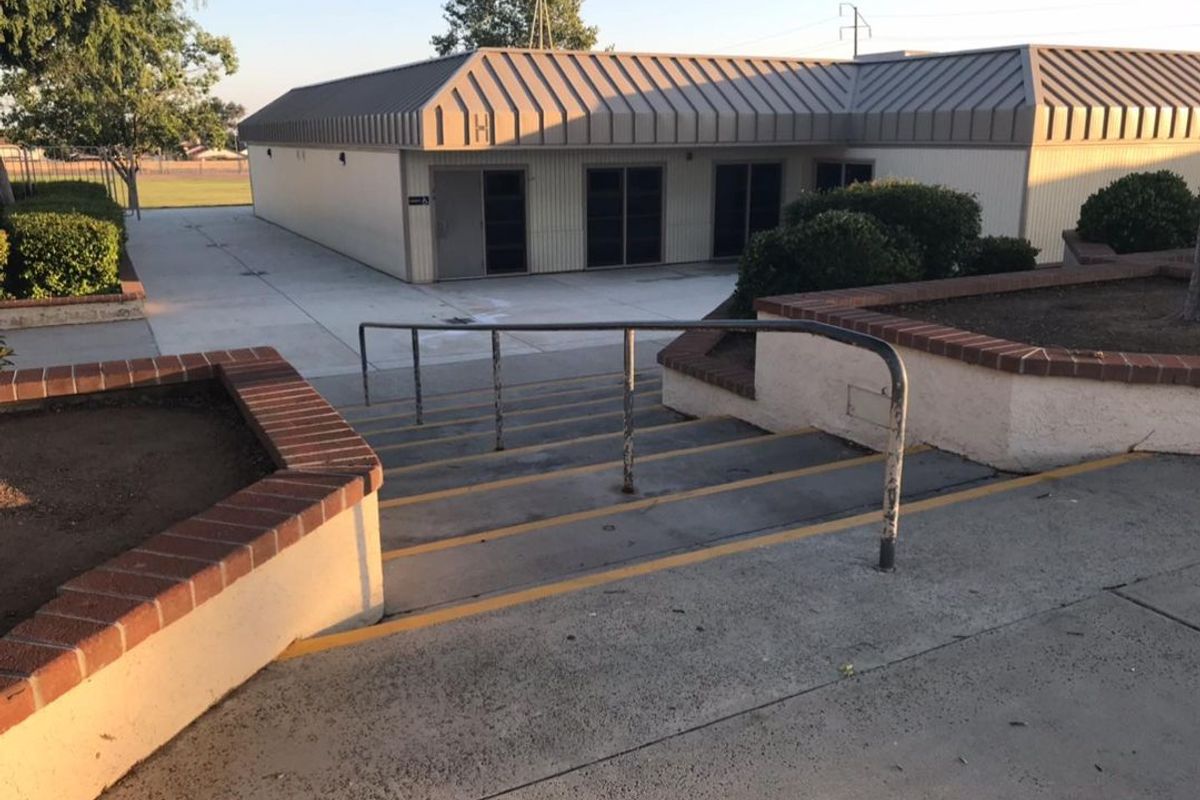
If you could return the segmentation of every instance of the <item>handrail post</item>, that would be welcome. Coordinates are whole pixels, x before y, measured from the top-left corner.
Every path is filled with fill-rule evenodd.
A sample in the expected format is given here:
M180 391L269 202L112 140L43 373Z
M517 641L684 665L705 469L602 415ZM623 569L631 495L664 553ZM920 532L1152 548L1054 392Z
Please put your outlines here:
M411 333L415 412L415 420L417 425L423 425L423 395L421 375L419 331L417 328L412 328Z
M364 401L364 405L370 406L369 382L368 373L368 362L366 349L365 324L360 324L358 330L363 390Z
M888 364L892 371L892 381L889 430L886 454L883 517L880 546L879 569L885 572L893 571L895 567L895 555L900 507L903 461L906 432L907 400L907 378L903 363L896 359L896 364Z
M634 494L634 399L636 366L635 341L636 331L632 328L625 328L624 333L624 393L623 462L623 484L622 491L627 494Z
M503 410L500 335L498 330L492 330L492 357L495 421L495 451L504 451L503 432Z

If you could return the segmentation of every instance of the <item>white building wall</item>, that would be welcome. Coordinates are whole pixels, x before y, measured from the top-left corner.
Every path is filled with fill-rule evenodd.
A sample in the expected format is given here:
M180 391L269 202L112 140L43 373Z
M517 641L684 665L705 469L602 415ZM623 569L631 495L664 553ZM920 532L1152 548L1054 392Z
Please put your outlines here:
M851 147L820 151L818 157L843 157L849 160L869 161L875 164L875 178L906 178L929 184L937 184L976 195L982 210L982 230L985 235L1019 236L1022 230L1022 205L1025 188L1027 149L1015 147L998 148L936 147L893 146L889 147Z
M586 259L586 224L585 169L590 166L660 165L664 167L664 263L699 261L711 258L714 170L718 162L784 161L784 203L812 184L810 151L796 147L745 147L710 149L631 149L458 152L407 152L407 195L433 195L431 181L434 168L470 167L524 168L527 172L528 263L531 274L585 269ZM410 253L414 282L435 281L434 198L432 206L407 206Z
M1200 186L1200 142L1176 144L1159 144L1115 142L1063 145L1046 144L1033 147L1031 153L1026 221L1027 238L1043 250L1043 260L1048 252L1054 255L1050 260L1061 260L1063 252L1062 230L1075 228L1083 204L1091 194L1126 174L1138 171L1172 170L1184 176L1193 192Z
M408 278L402 225L403 203L399 152L351 150L273 145L251 145L249 155L254 205L256 215L384 272L404 279ZM342 164L339 159L340 152L346 153L346 163Z

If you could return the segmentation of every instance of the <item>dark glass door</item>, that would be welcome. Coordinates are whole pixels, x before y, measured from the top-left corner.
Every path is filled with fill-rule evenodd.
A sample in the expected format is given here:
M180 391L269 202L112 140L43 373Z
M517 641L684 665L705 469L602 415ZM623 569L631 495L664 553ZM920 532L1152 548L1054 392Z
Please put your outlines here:
M723 164L716 167L715 186L713 252L714 257L729 257L741 255L751 235L760 231L771 229L779 225L782 197L782 165L778 163L756 163L752 164Z
M483 175L484 203L485 260L487 274L508 274L525 272L527 268L526 259L526 225L525 174L520 171L485 171Z
M744 249L746 241L747 188L749 168L747 164L721 164L716 167L715 187L713 257L728 257L740 255Z
M662 260L663 175L660 167L638 167L634 168L600 168L587 170L587 253L587 267L595 267L656 263Z

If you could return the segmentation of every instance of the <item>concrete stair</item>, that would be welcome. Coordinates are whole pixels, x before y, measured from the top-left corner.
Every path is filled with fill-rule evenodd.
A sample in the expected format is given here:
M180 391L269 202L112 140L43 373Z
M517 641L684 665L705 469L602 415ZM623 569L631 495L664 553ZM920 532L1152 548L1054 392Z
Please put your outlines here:
M772 435L732 418L691 419L662 406L658 374L639 375L635 409L636 493L622 493L622 405L620 375L603 375L506 387L504 394L506 450L495 451L491 390L443 395L426 399L424 424L417 426L411 400L342 409L344 414L378 451L387 470L381 503L387 613L393 616L452 604L744 537L856 515L880 507L884 457L813 429ZM991 481L999 476L991 469L930 448L914 447L906 459L903 499L910 501ZM863 565L869 566L872 553L863 552Z

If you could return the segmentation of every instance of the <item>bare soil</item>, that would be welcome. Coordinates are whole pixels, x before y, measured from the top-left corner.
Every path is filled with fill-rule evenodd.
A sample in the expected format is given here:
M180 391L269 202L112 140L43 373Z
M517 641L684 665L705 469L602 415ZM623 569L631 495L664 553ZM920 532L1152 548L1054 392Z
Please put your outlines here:
M872 309L1033 345L1095 351L1116 351L1173 354L1200 354L1200 325L1181 323L1178 318L1184 304L1187 282L1159 277L1022 291L901 305Z
M58 585L128 550L172 524L196 514L272 471L272 463L228 397L215 388L161 397L129 396L86 405L52 406L34 411L0 414L0 635L54 597Z

